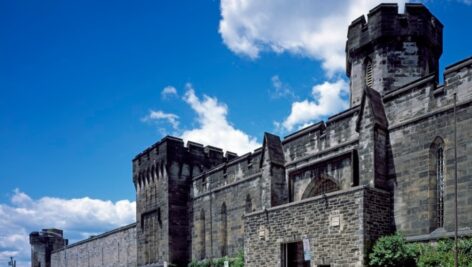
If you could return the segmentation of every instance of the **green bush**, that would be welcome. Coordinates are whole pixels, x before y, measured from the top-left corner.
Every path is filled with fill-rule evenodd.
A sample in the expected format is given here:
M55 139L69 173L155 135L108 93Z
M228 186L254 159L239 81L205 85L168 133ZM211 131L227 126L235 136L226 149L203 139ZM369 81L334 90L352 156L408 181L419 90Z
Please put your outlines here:
M234 258L231 258L226 256L221 258L207 259L199 261L194 260L190 263L189 263L188 267L224 267L224 261L228 261L230 267L244 267L244 256L243 252L239 252Z
M454 266L454 240L447 239L445 240L441 240L435 244L423 244L420 254L417 260L417 265L420 267L445 267ZM472 239L463 239L458 241L458 265L462 267L472 267Z
M394 235L381 237L375 244L372 251L369 256L369 265L372 266L398 267L409 266L415 266L415 259L417 256L418 250L418 246L411 244L407 244L405 238L400 234L396 234Z
M389 266L393 267L398 266L439 267L450 267L454 266L454 240L450 239L441 240L435 243L408 243L400 233L395 235L387 236L380 238L375 244L369 256L369 266ZM458 258L460 267L472 267L472 238L462 239L458 241L458 249L459 253Z

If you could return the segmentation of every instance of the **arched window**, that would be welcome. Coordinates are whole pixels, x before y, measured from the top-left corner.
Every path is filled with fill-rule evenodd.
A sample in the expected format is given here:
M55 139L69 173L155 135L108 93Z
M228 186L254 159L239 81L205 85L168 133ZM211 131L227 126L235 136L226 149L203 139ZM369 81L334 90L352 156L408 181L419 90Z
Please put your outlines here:
M220 237L220 249L221 255L222 257L227 255L227 210L226 205L227 204L223 203L221 209L221 218Z
M301 199L305 199L311 197L339 190L340 188L336 181L332 178L324 174L320 174L322 175L317 176L311 180L307 187L302 195Z
M430 223L432 231L438 228L444 227L444 217L445 183L445 169L444 142L441 137L436 137L432 144L430 148L430 216Z
M252 203L251 196L248 194L246 198L245 207L245 212L248 213L252 212Z
M372 62L370 58L367 58L365 62L365 85L369 87L370 88L372 88L373 84L373 67Z
M206 250L205 245L206 247L205 237L206 239L205 232L205 214L203 209L202 208L200 215L200 231L199 236L200 234L200 259L204 259L206 256Z

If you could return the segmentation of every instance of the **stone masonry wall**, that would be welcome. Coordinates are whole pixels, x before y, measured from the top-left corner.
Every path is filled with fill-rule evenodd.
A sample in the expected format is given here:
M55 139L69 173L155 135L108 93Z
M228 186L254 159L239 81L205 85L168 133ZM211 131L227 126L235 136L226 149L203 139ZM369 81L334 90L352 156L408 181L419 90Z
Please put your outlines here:
M390 210L390 193L376 189L365 187L356 187L348 190L339 191L276 207L246 215L245 220L245 259L247 267L262 266L281 266L281 245L285 243L300 241L304 238L309 239L312 260L311 266L326 264L333 266L363 266L370 245L379 235L391 233L390 221L388 216L384 217Z
M243 217L245 213L249 213L255 210L259 210L261 206L260 177L261 173L257 173L248 177L242 181L212 190L211 192L194 197L192 202L193 210L192 235L192 259L198 259L223 256L222 249L224 238L226 234L227 255L234 255L243 249L244 237L244 224ZM223 203L226 207L226 232L224 232L222 222L222 207Z
M469 229L472 224L472 173L470 169L472 158L470 154L470 145L472 138L472 58L445 69L445 86L436 87L432 77L428 77L404 87L385 96L384 100L388 118L390 122L389 181L390 185L394 190L395 222L397 229L410 236L427 235L436 230L432 223L435 219L433 208L435 204L434 195L436 190L434 169L430 154L433 141L438 137L444 140L445 197L444 212L444 231L451 232L454 228L454 138L453 93L457 91L457 140L459 228Z
M161 264L165 261L185 267L190 259L191 242L189 242L191 233L189 201L192 187L192 177L198 176L202 172L215 167L233 157L233 153L228 152L225 158L221 149L190 142L185 147L182 139L168 136L136 156L133 162L133 181L136 188L137 206L136 211L137 229L137 236L138 266L153 264Z
M53 252L51 259L51 267L131 267L136 266L136 224L132 224L100 235L68 246L64 248Z
M318 123L287 136L283 139L283 145L286 165L289 169L293 165L303 163L308 160L316 158L327 157L334 154L344 147L350 145L357 140L359 135L356 131L356 123L359 111L359 107L355 107L330 117L326 124L323 121Z

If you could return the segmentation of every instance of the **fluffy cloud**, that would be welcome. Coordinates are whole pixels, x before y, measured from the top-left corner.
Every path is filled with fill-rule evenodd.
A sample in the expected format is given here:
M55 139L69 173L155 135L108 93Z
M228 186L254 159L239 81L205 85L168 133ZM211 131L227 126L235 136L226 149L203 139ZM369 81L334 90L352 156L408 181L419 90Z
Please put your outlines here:
M322 61L322 66L330 76L339 71L343 70L345 62L344 55L344 49L346 38L346 30L351 21L381 2L397 2L402 6L406 0L393 1L389 0L340 0L324 1L302 0L221 0L221 18L219 26L219 31L225 44L235 53L247 56L251 58L257 58L262 51L271 51L277 53L286 52L311 58Z
M177 89L175 87L171 86L166 86L161 92L161 97L165 99L166 99L173 96L177 96Z
M286 98L284 97L294 98L296 97L293 91L288 84L283 83L279 76L278 75L274 75L271 79L273 89L270 93L272 98Z
M285 130L291 131L297 126L305 127L306 126L315 120L319 120L326 116L343 110L348 107L347 99L348 91L348 85L346 81L342 79L340 79L334 82L326 82L313 86L311 94L313 99L292 103L290 115L281 123L275 123L282 126Z
M188 84L186 92L183 99L197 114L197 119L198 127L190 130L184 131L181 136L185 140L189 140L218 147L241 154L249 152L261 146L254 137L252 137L231 125L227 118L228 108L225 104L220 102L215 98L204 95L202 100L199 98L190 84Z
M158 122L163 120L171 124L174 130L177 130L179 126L179 116L176 115L171 113L166 113L162 111L157 111L151 110L148 115L143 118L142 121L147 122L153 121Z
M26 194L16 189L8 204L0 204L0 266L6 266L10 256L16 257L17 263L17 267L29 266L30 255L29 232L40 230L44 228L56 228L63 229L67 238L72 242L86 238L90 235L104 232L135 221L135 202L124 200L114 202L85 197L76 199L63 199L59 198L45 197L38 199L32 199Z

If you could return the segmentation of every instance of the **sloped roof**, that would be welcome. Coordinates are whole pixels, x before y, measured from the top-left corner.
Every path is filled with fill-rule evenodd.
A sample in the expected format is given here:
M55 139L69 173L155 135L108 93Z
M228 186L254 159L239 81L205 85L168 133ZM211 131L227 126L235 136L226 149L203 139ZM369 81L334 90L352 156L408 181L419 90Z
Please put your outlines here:
M388 122L383 104L382 97L380 93L371 88L366 86L363 94L361 104L361 108L357 123L356 130L359 131L360 123L364 114L364 111L366 98L368 98L369 107L372 114L374 123L384 129L388 129Z
M268 160L272 163L283 166L285 162L284 154L283 150L282 143L279 137L277 136L266 132L265 134L264 132L263 152L267 149ZM264 153L262 153L261 162L261 164L264 159Z

